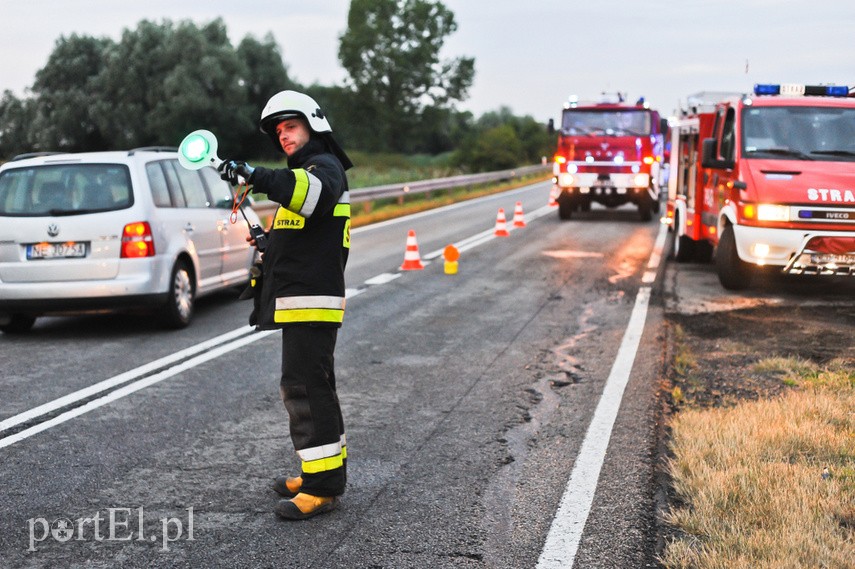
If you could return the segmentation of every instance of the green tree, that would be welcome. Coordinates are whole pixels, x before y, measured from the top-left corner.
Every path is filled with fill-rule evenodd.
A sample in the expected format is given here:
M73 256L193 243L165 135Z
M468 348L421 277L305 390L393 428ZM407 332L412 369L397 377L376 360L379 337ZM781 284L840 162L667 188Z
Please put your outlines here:
M526 162L523 153L523 146L512 126L507 124L491 127L468 138L458 150L456 162L475 172L499 170L513 168Z
M518 166L539 163L543 156L549 156L554 149L555 140L553 135L549 134L545 125L538 122L530 116L515 116L509 107L502 107L498 110L485 113L476 121L462 128L461 132L465 134L455 153L454 162L462 168L475 171L483 171L510 168Z
M32 91L35 95L33 119L29 138L33 145L33 150L80 151L101 149L110 138L101 130L93 113L92 101L98 97L97 79L103 69L104 59L112 41L73 34L69 38L61 37L56 43L46 65L37 72Z
M35 146L31 138L31 131L30 127L34 121L33 117L35 109L31 99L18 99L11 91L5 90L0 101L0 158L10 158L18 154L32 151Z
M349 75L349 85L355 93L354 101L360 111L358 132L364 133L367 149L405 151L414 148L413 131L422 119L425 109L432 107L445 107L466 97L474 76L474 58L461 57L441 61L439 54L447 36L458 29L453 13L440 2L428 0L352 0L348 16L348 28L340 38L339 59Z
M280 91L288 89L301 90L300 86L289 77L281 51L270 32L261 41L251 36L245 37L238 46L237 55L246 68L245 84L252 114L251 119L252 125L241 142L240 146L244 156L261 157L274 157L281 156L270 143L270 139L259 131L257 127L263 107L271 96Z
M175 25L167 20L160 24L142 20L135 30L125 30L119 43L109 52L103 73L99 76L98 87L102 96L95 107L101 131L111 130L113 144L118 148L153 145L176 146L187 132L199 128L206 128L219 135L227 154L253 126L246 79L248 70L229 41L223 21L218 19L200 28L188 20Z

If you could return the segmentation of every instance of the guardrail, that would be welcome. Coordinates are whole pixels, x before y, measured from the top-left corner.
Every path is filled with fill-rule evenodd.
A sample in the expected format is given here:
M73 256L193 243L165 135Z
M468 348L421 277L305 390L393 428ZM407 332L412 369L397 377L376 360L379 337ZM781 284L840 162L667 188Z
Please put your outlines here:
M454 176L434 179L399 183L360 188L350 190L351 203L358 203L387 198L398 198L401 202L407 195L414 195L437 191L444 191L487 183L511 180L551 170L551 164L540 164L512 169L475 174ZM252 207L262 219L273 215L280 204L267 200L255 202Z

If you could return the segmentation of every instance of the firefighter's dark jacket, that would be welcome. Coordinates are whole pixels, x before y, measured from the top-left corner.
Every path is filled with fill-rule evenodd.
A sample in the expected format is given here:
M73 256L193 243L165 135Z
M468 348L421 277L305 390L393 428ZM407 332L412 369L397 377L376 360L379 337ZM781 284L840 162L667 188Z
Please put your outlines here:
M264 256L257 324L260 329L274 329L296 324L307 324L339 327L343 319L345 300L344 272L350 246L350 209L348 185L344 169L338 158L329 151L323 140L314 136L304 147L288 158L288 168L272 169L257 167L252 178L253 192L266 194L270 200L280 204L269 231L269 241Z

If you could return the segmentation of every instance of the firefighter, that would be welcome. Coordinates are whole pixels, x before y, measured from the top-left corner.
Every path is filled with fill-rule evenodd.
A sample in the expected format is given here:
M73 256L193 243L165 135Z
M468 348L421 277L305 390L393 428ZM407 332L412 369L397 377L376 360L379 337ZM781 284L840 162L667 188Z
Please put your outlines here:
M254 290L257 303L251 321L259 329L282 329L282 370L280 392L289 417L290 434L301 463L301 475L290 477L283 475L274 479L273 489L283 497L273 509L278 516L292 520L304 519L335 509L346 484L346 443L334 372L334 350L345 307L344 272L350 246L350 209L348 185L345 171L353 165L343 150L332 137L330 124L318 104L309 96L293 91L282 91L271 97L261 113L260 128L287 157L287 167L279 169L253 167L243 161L227 160L220 166L221 177L237 185L239 175L252 185L252 191L280 204L268 233L268 242L263 256L260 278L254 279Z

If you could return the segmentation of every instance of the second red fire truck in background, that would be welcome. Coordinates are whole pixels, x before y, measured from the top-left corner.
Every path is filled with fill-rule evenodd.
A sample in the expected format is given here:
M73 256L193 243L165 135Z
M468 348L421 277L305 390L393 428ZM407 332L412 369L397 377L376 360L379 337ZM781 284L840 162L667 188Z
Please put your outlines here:
M678 261L708 261L714 256L718 278L725 288L735 290L747 287L760 266L773 266L788 274L855 275L855 98L846 86L756 85L752 95L701 94L690 98L682 115L671 120L670 174L666 219L674 233L672 256Z
M648 220L659 211L659 189L663 150L663 122L657 111L649 109L642 98L635 104L626 103L621 93L598 102L584 103L573 97L565 104L558 132L558 143L553 161L554 189L561 219L569 219L575 211L589 211L592 201L611 208L631 203L636 205L642 220Z

